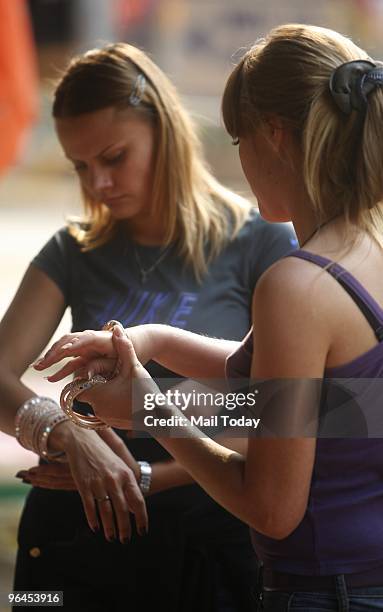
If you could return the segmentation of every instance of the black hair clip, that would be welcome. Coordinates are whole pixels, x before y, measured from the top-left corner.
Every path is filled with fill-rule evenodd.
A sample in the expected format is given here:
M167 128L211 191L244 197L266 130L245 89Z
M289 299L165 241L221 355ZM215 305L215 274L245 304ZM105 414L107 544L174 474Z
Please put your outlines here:
M367 106L367 96L378 86L383 86L383 67L377 66L373 62L366 60L354 60L343 64L334 70L330 78L329 87L333 98L338 107L344 114L349 115L354 110L365 114Z

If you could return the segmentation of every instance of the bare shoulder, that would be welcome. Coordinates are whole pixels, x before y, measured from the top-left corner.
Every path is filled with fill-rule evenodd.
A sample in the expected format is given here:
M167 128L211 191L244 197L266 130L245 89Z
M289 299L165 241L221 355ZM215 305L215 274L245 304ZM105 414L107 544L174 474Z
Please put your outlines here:
M321 268L307 261L294 257L287 257L276 262L263 274L258 283L255 290L253 300L254 306L258 301L276 303L279 297L284 302L279 304L281 308L285 309L289 304L295 308L307 310L310 305L317 305L321 303L329 286L329 279L331 282L331 277Z
M305 261L292 257L277 262L264 273L255 289L252 308L254 335L254 372L259 376L322 376L327 353L331 342L331 329L326 301L328 274L318 267Z

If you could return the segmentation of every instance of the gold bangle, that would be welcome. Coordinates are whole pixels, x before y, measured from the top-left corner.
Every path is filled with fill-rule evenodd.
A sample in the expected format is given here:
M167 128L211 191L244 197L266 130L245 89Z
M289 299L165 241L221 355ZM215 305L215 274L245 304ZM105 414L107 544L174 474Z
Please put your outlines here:
M119 321L115 320L109 320L108 322L103 325L102 330L105 331L113 331L114 327L118 326L123 330L121 331L125 332L125 330L123 326Z
M95 386L106 383L107 379L100 375L95 375L89 380L84 378L76 379L65 386L61 393L60 400L60 404L63 411L73 423L83 428L97 430L106 428L109 426L96 416L90 415L83 415L73 410L73 402L76 397L86 390L93 388ZM115 320L110 320L102 328L103 331L113 331L114 327L117 325L124 329L121 323Z
M108 426L96 416L88 415L83 415L73 410L73 400L84 391L101 384L104 384L108 381L102 376L96 375L89 379L77 379L66 385L61 393L60 400L60 404L62 409L71 421L78 426L88 429L102 429Z

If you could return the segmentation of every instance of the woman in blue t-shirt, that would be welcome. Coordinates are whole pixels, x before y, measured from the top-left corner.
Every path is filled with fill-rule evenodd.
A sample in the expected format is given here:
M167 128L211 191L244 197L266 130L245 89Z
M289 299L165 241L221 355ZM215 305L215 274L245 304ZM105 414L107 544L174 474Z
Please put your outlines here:
M258 386L260 401L269 394L255 438L250 436L247 456L235 453L189 428L187 440L156 434L164 446L215 500L252 527L255 549L264 566L260 597L264 611L383 610L383 434L381 410L381 380L383 376L383 209L383 63L376 62L347 38L326 28L293 24L278 27L246 53L229 78L223 100L224 123L238 145L243 170L257 199L262 216L271 222L292 220L301 248L271 267L256 286L252 306L253 331L232 355L213 340L161 325L128 329L129 339L117 324L112 336L87 333L63 338L40 364L41 369L67 355L88 360L100 352L110 360L87 364L86 372L110 371L118 355L120 364L113 380L84 394L99 418L110 425L129 426L132 418L129 403L133 377L135 398L159 394L153 416L179 417L177 407L165 400L141 363L150 357L191 377L223 376L225 365L227 375L263 380Z
M153 438L133 439L124 432L110 430L98 433L75 428L52 400L38 397L18 380L24 370L48 342L67 306L71 309L74 332L92 328L100 329L108 319L120 319L126 327L146 323L163 323L222 338L224 350L231 350L250 327L249 309L254 286L265 269L294 246L294 233L288 225L273 226L264 222L250 204L219 184L207 169L194 128L171 83L157 66L141 51L127 44L117 44L88 52L72 61L55 90L53 113L60 144L76 172L83 194L87 216L58 231L32 262L0 328L1 427L49 462L20 475L35 486L29 493L21 519L14 589L19 590L64 590L64 610L97 611L116 610L137 600L137 610L151 610L156 606L168 610L250 610L256 567L247 527L213 502L178 463ZM150 532L141 538L130 527L131 491L136 495L140 519L138 532L145 533L147 511L150 521ZM170 370L153 363L147 367L155 378L174 376ZM246 439L227 442L232 448L244 450ZM28 336L16 333L28 323Z

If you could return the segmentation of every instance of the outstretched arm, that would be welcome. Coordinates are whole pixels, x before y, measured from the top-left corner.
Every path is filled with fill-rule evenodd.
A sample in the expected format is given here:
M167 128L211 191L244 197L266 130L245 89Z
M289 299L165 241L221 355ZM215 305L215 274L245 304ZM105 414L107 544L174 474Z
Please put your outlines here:
M144 364L151 359L183 377L196 379L201 378L222 379L225 375L225 364L227 356L238 347L239 342L212 338L162 324L148 324L125 329L132 342L139 360ZM113 345L111 332L87 330L79 333L66 334L50 348L44 356L35 363L35 370L43 370L66 358L74 358L48 379L52 382L57 382L75 371L86 367L90 361L94 361L101 357L114 359L116 355ZM92 366L97 368L97 362Z

